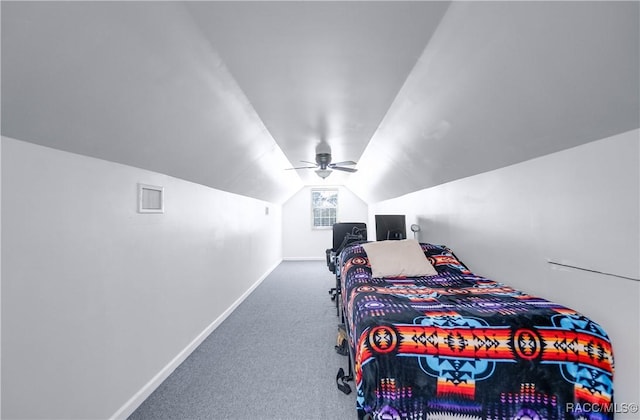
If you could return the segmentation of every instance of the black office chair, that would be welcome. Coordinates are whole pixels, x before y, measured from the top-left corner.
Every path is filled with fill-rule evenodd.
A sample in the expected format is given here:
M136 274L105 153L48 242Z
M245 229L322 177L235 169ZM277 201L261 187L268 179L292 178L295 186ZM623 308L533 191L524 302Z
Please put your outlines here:
M336 275L336 287L329 290L331 300L335 300L339 316L339 296L341 287L340 282L340 271L337 265L337 259L341 251L349 244L357 242L363 242L367 240L367 232L366 223L361 223L335 223L333 226L333 243L332 248L326 250L326 261L328 269Z

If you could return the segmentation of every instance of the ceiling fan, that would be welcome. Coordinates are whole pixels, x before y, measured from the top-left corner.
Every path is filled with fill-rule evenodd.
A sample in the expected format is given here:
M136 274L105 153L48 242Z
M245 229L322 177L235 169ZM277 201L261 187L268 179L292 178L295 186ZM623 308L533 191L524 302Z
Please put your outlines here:
M346 167L344 166L350 166L358 164L353 161L346 161L331 163L332 157L331 153L317 153L315 157L315 162L305 161L301 161L301 162L310 164L314 166L307 166L288 168L289 170L296 169L316 169L316 174L320 177L324 179L328 177L331 174L332 170L336 170L353 173L358 169Z

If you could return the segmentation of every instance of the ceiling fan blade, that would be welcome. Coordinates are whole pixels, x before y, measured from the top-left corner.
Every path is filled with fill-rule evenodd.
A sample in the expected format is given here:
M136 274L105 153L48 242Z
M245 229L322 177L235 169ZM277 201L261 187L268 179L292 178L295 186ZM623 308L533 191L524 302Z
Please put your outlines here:
M303 160L301 160L301 162L306 163L313 165L315 166L313 167L317 167L318 166L316 162L307 161Z
M336 170L348 172L354 173L352 172L357 172L357 169L353 168L349 168L337 166L331 166L331 169Z
M331 163L330 166L337 166L352 165L356 165L357 163L358 162L350 161L345 161L341 162Z
M289 170L306 169L315 169L318 167L314 166L305 166L303 167L299 167L285 168L285 170Z

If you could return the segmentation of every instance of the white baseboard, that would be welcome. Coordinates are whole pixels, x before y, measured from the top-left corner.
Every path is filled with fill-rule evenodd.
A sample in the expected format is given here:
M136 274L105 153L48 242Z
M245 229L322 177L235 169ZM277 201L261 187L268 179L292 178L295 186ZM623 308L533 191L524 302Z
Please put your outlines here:
M324 257L287 257L283 258L283 261L326 261L326 256Z
M119 419L125 419L130 416L177 367L207 338L262 282L281 262L280 260L262 276L228 308L177 355L146 384L127 401L110 419L114 420Z

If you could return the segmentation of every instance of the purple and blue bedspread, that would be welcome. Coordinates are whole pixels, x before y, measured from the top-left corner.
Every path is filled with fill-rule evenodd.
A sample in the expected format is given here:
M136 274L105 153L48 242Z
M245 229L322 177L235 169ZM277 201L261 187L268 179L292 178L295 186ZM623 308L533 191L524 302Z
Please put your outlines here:
M549 301L523 293L505 285L473 274L444 246L421 244L423 251L438 272L437 276L410 278L373 278L363 246L353 244L340 254L343 307L353 356L359 418L427 420L433 418L494 419L613 419L613 359L611 345L606 333L599 325L575 311Z

